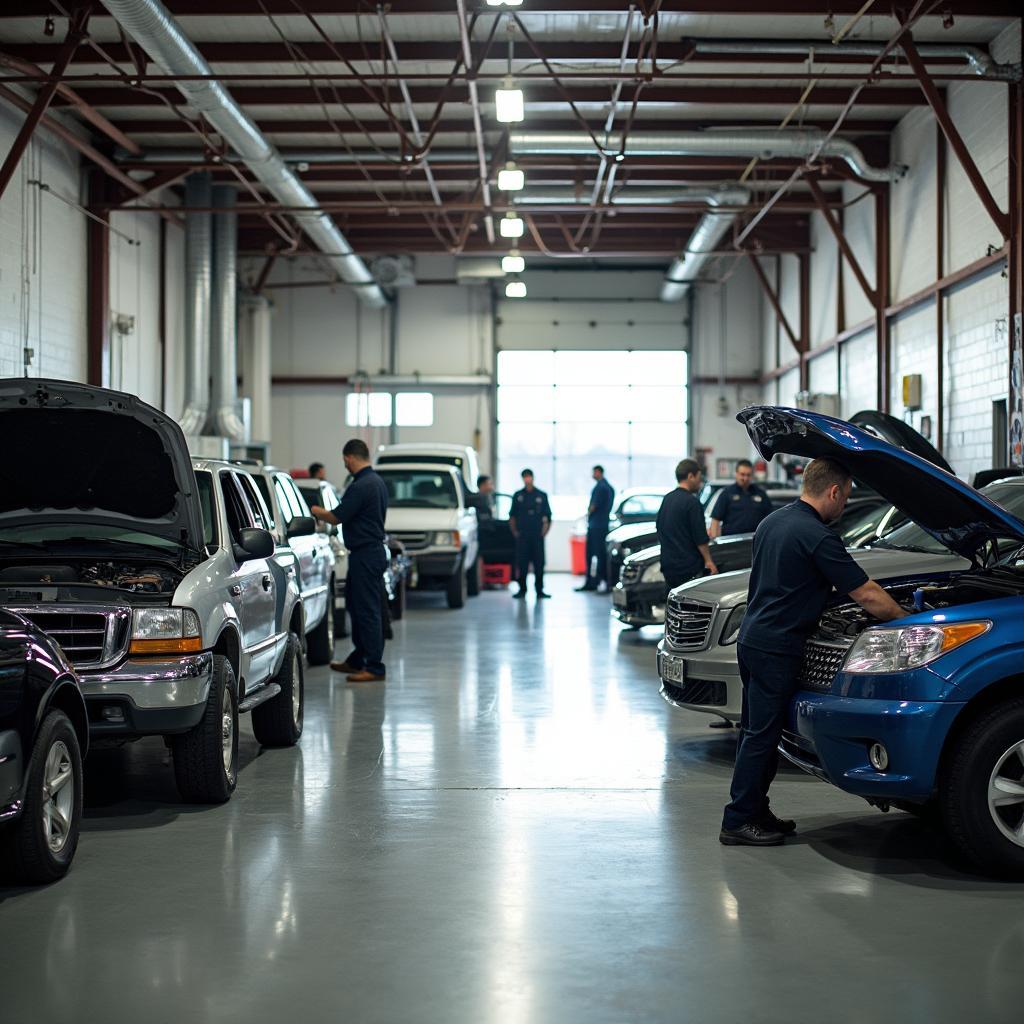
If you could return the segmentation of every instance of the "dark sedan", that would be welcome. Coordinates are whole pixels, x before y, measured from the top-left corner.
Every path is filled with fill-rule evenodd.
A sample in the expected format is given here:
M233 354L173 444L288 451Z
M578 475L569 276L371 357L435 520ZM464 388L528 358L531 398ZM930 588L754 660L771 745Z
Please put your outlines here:
M0 863L6 876L21 883L42 884L59 880L69 869L77 847L83 800L83 760L88 744L88 716L75 673L58 644L21 617L0 609L0 822L5 823L0 837Z

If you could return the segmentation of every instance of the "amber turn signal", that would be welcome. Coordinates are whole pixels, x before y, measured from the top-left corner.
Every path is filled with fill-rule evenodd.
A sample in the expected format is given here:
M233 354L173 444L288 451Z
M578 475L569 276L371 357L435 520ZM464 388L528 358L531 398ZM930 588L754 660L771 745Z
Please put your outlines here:
M128 651L132 655L150 656L155 655L175 655L197 653L202 651L202 641L198 636L191 638L165 639L133 640Z
M974 622L942 626L943 637L941 650L945 652L957 647L970 640L986 632L990 628L990 623L984 622Z

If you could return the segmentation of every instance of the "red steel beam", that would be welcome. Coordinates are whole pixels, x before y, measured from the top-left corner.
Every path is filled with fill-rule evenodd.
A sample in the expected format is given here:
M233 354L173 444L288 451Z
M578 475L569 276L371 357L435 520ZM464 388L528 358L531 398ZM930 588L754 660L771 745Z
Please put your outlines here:
M843 255L849 264L862 289L872 305L877 305L876 289L869 284L867 278L840 225L817 181L812 177L806 177L806 181L816 204L836 240Z
M888 184L875 187L876 282L875 320L877 361L877 409L888 413L890 404L890 324L887 308L890 301L890 192Z
M799 356L804 354L805 348L803 340L794 331L787 318L777 295L760 264L756 254L748 248L745 253L748 257L765 294L777 317L779 322Z
M807 356L811 347L811 291L810 254L800 254L798 258L799 276L801 357L799 378L801 390L807 390L809 385L809 365Z
M90 174L89 193L92 216L86 219L87 263L87 378L88 384L105 387L110 383L110 321L109 298L110 285L109 244L109 213L103 205L109 197L110 180L93 169Z

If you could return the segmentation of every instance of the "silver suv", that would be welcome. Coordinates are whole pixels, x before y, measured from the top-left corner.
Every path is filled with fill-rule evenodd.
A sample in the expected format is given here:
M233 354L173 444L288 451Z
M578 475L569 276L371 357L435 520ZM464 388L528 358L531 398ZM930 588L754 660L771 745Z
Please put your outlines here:
M92 745L119 743L149 735L164 736L172 751L175 776L183 798L198 802L227 801L238 782L238 714L252 710L255 736L265 746L293 745L303 726L302 603L296 576L277 577L274 564L275 541L266 528L266 511L251 475L234 464L190 459L184 436L175 421L130 395L59 381L17 379L0 382L0 434L6 446L0 500L0 605L21 614L58 642L78 673L87 707ZM61 467L59 472L39 473L40 462Z

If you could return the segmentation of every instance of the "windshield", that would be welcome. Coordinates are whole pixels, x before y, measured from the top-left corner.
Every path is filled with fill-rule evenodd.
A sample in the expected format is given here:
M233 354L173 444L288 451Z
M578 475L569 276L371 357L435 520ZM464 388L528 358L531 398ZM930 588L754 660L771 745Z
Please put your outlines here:
M907 518L892 505L870 505L865 508L855 508L842 516L836 527L845 545L850 548L859 548L876 542L879 538L905 523Z
M79 549L93 550L111 545L153 548L169 553L177 553L180 546L171 539L137 530L126 529L104 524L83 524L75 525L40 522L0 528L0 546L9 547Z
M448 473L432 472L426 469L404 470L380 469L379 474L387 487L390 507L409 507L454 509L458 507L458 498L453 477Z

